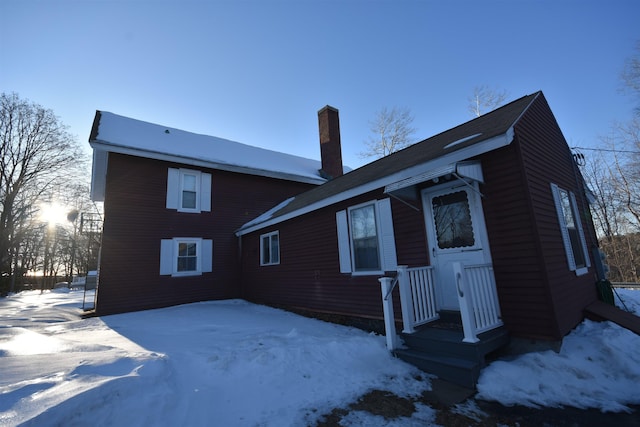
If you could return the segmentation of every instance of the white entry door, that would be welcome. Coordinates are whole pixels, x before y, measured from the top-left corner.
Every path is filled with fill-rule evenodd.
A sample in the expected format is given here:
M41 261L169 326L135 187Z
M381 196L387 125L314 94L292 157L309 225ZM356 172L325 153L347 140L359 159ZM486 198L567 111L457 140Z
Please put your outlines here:
M426 223L428 243L430 250L431 264L434 268L437 303L440 310L451 310L460 311L457 293L457 285L453 271L453 263L458 262L464 265L475 265L490 262L490 255L480 196L476 183L467 185L459 182L425 190L422 194Z

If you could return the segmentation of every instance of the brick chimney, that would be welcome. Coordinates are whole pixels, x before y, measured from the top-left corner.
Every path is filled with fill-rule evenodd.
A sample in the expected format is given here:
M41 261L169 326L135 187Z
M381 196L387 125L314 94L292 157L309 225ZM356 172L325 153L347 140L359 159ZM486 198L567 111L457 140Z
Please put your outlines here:
M328 105L318 111L319 130L322 168L320 171L321 176L329 180L343 175L343 167L342 160L338 110Z

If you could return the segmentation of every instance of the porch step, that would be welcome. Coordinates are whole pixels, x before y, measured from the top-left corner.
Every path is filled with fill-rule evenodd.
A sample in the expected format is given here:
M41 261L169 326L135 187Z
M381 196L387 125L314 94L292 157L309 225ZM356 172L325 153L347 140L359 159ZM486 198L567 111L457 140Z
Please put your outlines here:
M394 352L396 356L426 372L433 374L444 380L469 388L475 388L481 369L480 363L464 359L443 356L431 355L419 350L407 349L399 349Z
M497 328L478 335L480 341L476 343L469 343L463 342L464 335L462 331L443 329L431 327L427 327L419 330L412 334L402 334L405 345L410 348L423 351L427 353L445 357L455 357L472 360L480 360L484 361L484 357L488 354L502 347L508 343L509 339L505 327Z
M477 335L480 341L476 343L467 343L462 341L464 337L461 327L454 322L442 321L423 327L412 334L401 334L407 348L396 350L395 354L402 359L416 366L445 380L468 387L475 387L480 371L486 364L485 359L486 355L508 344L509 338L506 328L500 327Z

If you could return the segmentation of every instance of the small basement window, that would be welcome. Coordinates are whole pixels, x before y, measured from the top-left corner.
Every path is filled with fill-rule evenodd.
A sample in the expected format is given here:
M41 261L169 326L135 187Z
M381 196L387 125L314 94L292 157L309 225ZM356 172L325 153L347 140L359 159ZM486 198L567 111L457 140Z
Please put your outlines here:
M272 265L276 265L280 263L279 236L279 231L268 233L260 236L260 265L263 266Z

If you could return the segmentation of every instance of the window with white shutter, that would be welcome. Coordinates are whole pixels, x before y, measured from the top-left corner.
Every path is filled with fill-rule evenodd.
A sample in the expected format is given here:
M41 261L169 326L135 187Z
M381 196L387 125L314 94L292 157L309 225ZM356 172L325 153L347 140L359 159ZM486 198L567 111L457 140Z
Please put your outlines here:
M191 213L197 213L211 211L211 174L199 171L186 169L168 168L166 205L167 209L175 209L180 212Z
M397 267L397 262L391 205L389 199L383 199L354 206L336 213L336 221L338 240L338 249L341 273L351 273L355 275L374 275L381 274L386 271L394 271Z
M563 189L552 183L551 187L559 223L565 251L567 258L569 270L574 271L576 275L587 274L590 262L584 232L581 222L578 208L575 196L572 192Z
M160 275L183 276L201 275L202 273L211 272L213 264L213 241L209 239L195 238L174 238L161 240L160 251Z

